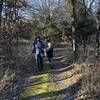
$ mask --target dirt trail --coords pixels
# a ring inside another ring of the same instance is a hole
[[[61,44],[57,44],[55,47],[54,52],[53,65],[53,69],[50,69],[49,63],[45,62],[44,67],[44,72],[36,74],[37,75],[32,75],[28,77],[27,78],[27,82],[24,84],[23,89],[24,90],[22,96],[23,97],[22,100],[76,100],[74,99],[76,92],[77,94],[80,84],[81,78],[80,69],[78,65],[73,65],[72,62],[72,50],[70,46],[67,44],[63,43]]]

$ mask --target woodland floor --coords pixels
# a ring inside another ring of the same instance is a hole
[[[75,95],[78,91],[79,88],[81,84],[80,85],[81,78],[80,69],[73,64],[72,63],[72,50],[69,48],[67,47],[70,45],[63,43],[61,44],[57,44],[54,49],[54,56],[52,66],[53,64],[53,68],[51,70],[51,67],[48,62],[46,56],[44,59],[44,68],[43,72],[36,72],[34,75],[30,70],[30,74],[29,72],[28,75],[26,71],[26,76],[24,78],[25,81],[23,85],[23,92],[21,96],[22,96],[21,100],[75,100]],[[68,48],[65,48],[66,47]]]

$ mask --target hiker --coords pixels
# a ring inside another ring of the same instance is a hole
[[[32,51],[34,53],[35,57],[36,64],[40,72],[41,71],[43,70],[43,62],[44,48],[45,48],[44,44],[41,40],[40,37],[36,37],[36,38],[33,44]]]
[[[51,42],[49,38],[47,41],[47,43],[46,54],[48,58],[49,63],[51,64],[52,63],[53,53],[53,47]]]

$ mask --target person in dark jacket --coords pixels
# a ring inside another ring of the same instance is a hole
[[[51,39],[47,40],[47,43],[46,54],[48,58],[49,63],[51,64],[52,63],[53,53],[53,47],[51,41],[49,40]]]
[[[43,42],[41,41],[40,37],[36,37],[36,38],[33,44],[32,51],[34,53],[35,57],[36,64],[39,70],[42,71],[43,69],[43,56],[45,47]]]

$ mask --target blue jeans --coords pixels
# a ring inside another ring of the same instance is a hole
[[[40,71],[44,70],[43,69],[43,59],[41,55],[39,54],[40,55],[35,55],[36,63],[37,66]]]

